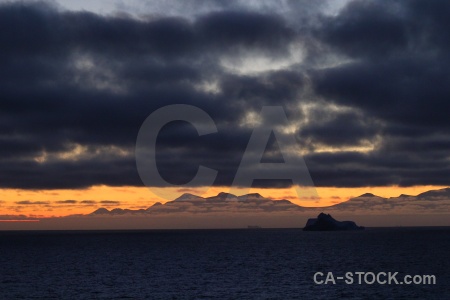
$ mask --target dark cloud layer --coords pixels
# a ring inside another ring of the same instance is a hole
[[[149,114],[165,105],[182,103],[196,106],[206,111],[216,123],[220,133],[199,137],[192,126],[184,122],[175,122],[164,127],[157,141],[157,160],[161,176],[172,183],[183,184],[196,174],[198,164],[219,170],[216,185],[230,185],[252,132],[252,117],[265,105],[283,105],[290,120],[300,123],[295,134],[300,146],[309,151],[304,156],[316,186],[340,186],[449,184],[450,166],[447,153],[450,148],[450,120],[447,115],[450,108],[450,40],[448,36],[450,5],[442,1],[351,1],[336,15],[319,14],[322,2],[304,7],[302,2],[289,2],[291,9],[298,12],[299,20],[267,10],[242,10],[233,2],[211,13],[198,14],[193,18],[163,16],[141,19],[124,16],[102,16],[91,13],[62,11],[42,2],[29,4],[21,2],[0,4],[0,186],[14,188],[80,188],[98,184],[142,186],[134,160],[134,146],[139,128]],[[260,57],[275,65],[260,72],[245,72],[245,60]],[[258,180],[258,186],[287,186],[289,182]],[[302,50],[303,60],[290,62],[293,47]]]

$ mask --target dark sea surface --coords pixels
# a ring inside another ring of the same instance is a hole
[[[228,299],[444,299],[450,299],[450,228],[369,228],[364,231],[346,232],[304,232],[299,229],[186,230],[118,231],[80,231],[0,232],[0,299],[205,299],[209,298]],[[316,285],[313,280],[315,272],[333,272],[335,276],[344,276],[346,272],[399,272],[397,279],[401,282],[404,275],[429,274],[436,276],[436,285],[419,285],[357,284],[357,274],[353,284],[347,284],[342,280],[336,280],[336,284]]]

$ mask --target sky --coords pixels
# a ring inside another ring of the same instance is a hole
[[[281,134],[295,138],[298,147],[288,149],[288,153],[304,160],[319,197],[296,199],[290,180],[256,180],[252,189],[267,197],[288,199],[305,206],[326,206],[370,191],[382,196],[397,196],[402,193],[413,194],[450,185],[450,119],[447,114],[450,109],[450,39],[448,35],[450,3],[443,1],[171,1],[0,1],[0,207],[3,214],[54,216],[89,212],[100,206],[142,208],[162,200],[160,190],[171,200],[185,191],[209,196],[230,188],[255,126],[271,123],[270,116],[262,120],[260,113],[263,106],[282,106],[290,124],[279,125]],[[200,136],[190,122],[171,122],[160,130],[156,143],[157,166],[162,178],[179,188],[144,185],[137,170],[135,155],[136,140],[141,126],[148,116],[163,106],[185,104],[194,106],[209,114],[217,128],[217,133]],[[207,189],[207,181],[200,181],[193,187],[183,187],[197,172],[199,164],[218,171],[212,188]],[[266,162],[282,162],[276,139],[271,137],[265,153]]]

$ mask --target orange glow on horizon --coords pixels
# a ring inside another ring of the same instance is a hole
[[[41,220],[27,220],[29,219],[25,220],[16,220],[10,219],[12,220],[0,220],[0,222],[38,222]]]
[[[85,189],[73,190],[69,189],[49,190],[0,189],[0,220],[2,215],[24,215],[38,218],[90,213],[100,207],[111,209],[118,207],[132,209],[145,209],[157,202],[165,203],[174,199],[185,193],[190,193],[205,197],[214,196],[221,192],[229,192],[230,187],[213,187],[209,189],[201,188],[167,188],[127,187],[95,186]],[[360,187],[356,188],[320,187],[316,188],[319,198],[309,199],[299,199],[294,188],[278,189],[272,188],[268,189],[264,188],[238,189],[238,195],[249,193],[258,193],[268,198],[274,199],[285,199],[302,206],[315,207],[328,206],[342,202],[365,193],[372,193],[383,198],[396,197],[402,194],[416,195],[429,190],[445,188],[447,186],[420,186],[406,187],[390,186],[388,187]],[[163,193],[164,197],[158,196]]]

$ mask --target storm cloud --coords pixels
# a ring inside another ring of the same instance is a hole
[[[448,36],[450,5],[442,1],[350,1],[332,14],[324,9],[333,2],[287,1],[283,9],[261,5],[247,6],[236,0],[226,5],[211,1],[195,14],[179,2],[179,10],[137,16],[123,13],[105,15],[82,11],[71,11],[43,2],[9,2],[0,4],[0,187],[33,189],[82,188],[101,184],[115,186],[143,186],[135,167],[134,148],[139,129],[146,117],[159,108],[172,104],[191,104],[207,112],[217,124],[218,133],[199,137],[193,125],[181,121],[169,123],[161,130],[157,143],[157,164],[162,177],[173,184],[185,184],[196,174],[199,164],[217,170],[216,186],[231,184],[254,127],[258,125],[258,115],[264,105],[282,105],[292,125],[284,134],[294,134],[316,186],[449,185],[450,165],[447,152],[450,148],[450,100],[450,40]],[[257,186],[272,187],[289,186],[289,182],[264,180],[256,182]],[[272,140],[267,150],[270,157],[275,148]]]

